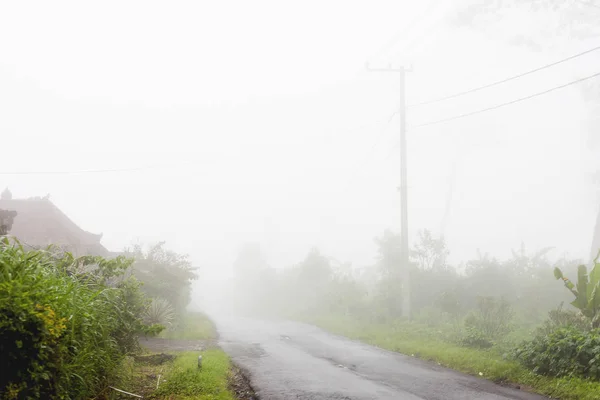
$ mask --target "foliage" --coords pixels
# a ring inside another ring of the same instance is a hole
[[[353,277],[349,271],[342,270],[334,274],[322,299],[322,307],[333,313],[339,313],[345,315],[361,315],[367,312],[366,307],[366,300],[367,292],[363,286]],[[349,265],[344,267],[349,269]]]
[[[590,258],[592,258],[600,252],[600,211],[599,209],[597,216],[594,229],[594,233],[592,243],[591,250],[591,254]],[[596,174],[596,182],[600,187],[600,170]],[[598,134],[598,141],[600,144],[600,134]]]
[[[327,294],[331,287],[332,281],[332,268],[329,259],[325,256],[317,249],[313,248],[309,252],[303,261],[296,267],[298,272],[296,283],[298,289],[296,292],[297,300],[303,304],[303,308],[313,309],[320,306],[321,302]]]
[[[402,295],[402,277],[399,267],[399,236],[387,230],[382,236],[376,239],[378,257],[374,266],[362,269],[361,273],[352,273],[349,267],[332,268],[328,258],[314,249],[301,263],[276,275],[275,279],[260,281],[268,283],[260,288],[271,296],[272,302],[286,311],[285,316],[311,322],[345,335],[392,350],[443,361],[446,365],[493,379],[508,380],[533,386],[547,394],[558,394],[563,398],[576,398],[573,393],[580,395],[587,385],[576,379],[566,382],[560,378],[542,378],[510,358],[519,344],[532,338],[533,333],[554,332],[557,327],[567,325],[590,331],[591,324],[574,311],[556,309],[570,294],[558,285],[552,275],[552,269],[556,266],[570,274],[578,263],[563,258],[553,263],[547,259],[551,247],[529,254],[523,245],[506,260],[499,260],[482,253],[457,268],[447,263],[448,252],[442,238],[436,240],[428,231],[421,234],[412,252],[411,281],[412,321],[399,318]],[[465,360],[472,355],[480,370],[476,371]],[[346,326],[331,325],[331,320],[343,320]],[[306,269],[320,272],[307,279]]]
[[[419,241],[415,244],[414,249],[411,251],[411,255],[416,262],[420,269],[429,270],[443,270],[447,268],[447,258],[449,254],[445,241],[441,238],[435,239],[429,230],[425,230],[419,233]]]
[[[465,326],[472,335],[482,336],[486,338],[490,341],[501,338],[511,331],[513,328],[511,324],[514,314],[511,305],[504,299],[497,299],[493,297],[477,297],[477,307],[465,318]]]
[[[471,326],[467,326],[464,334],[460,341],[463,346],[484,349],[491,348],[494,344],[490,337],[477,328]]]
[[[430,327],[437,327],[444,324],[454,322],[456,319],[450,314],[444,311],[437,307],[433,306],[429,306],[421,308],[414,318],[414,321]]]
[[[150,325],[155,324],[159,324],[165,326],[171,326],[175,318],[175,312],[173,308],[169,302],[165,299],[158,298],[154,298],[145,312],[143,318],[145,323]]]
[[[400,236],[387,229],[381,237],[375,238],[375,242],[377,246],[378,259],[377,260],[377,266],[382,276],[386,279],[398,279],[398,265],[400,264],[401,258],[399,243],[400,243]]]
[[[594,262],[594,266],[589,274],[585,265],[578,266],[578,278],[576,286],[568,278],[564,276],[560,268],[556,267],[554,273],[557,280],[562,279],[566,288],[575,296],[575,300],[571,304],[582,312],[582,314],[589,318],[594,328],[600,328],[600,263],[597,257]]]
[[[143,283],[142,290],[147,296],[154,298],[161,298],[167,300],[178,315],[182,315],[191,299],[191,281],[196,279],[196,275],[187,256],[179,254],[164,248],[165,242],[160,242],[150,247],[147,251],[140,246],[136,246],[131,250],[126,251],[125,254],[135,260],[133,267],[134,276]]]
[[[582,331],[574,327],[562,327],[548,334],[540,334],[531,341],[523,343],[515,352],[515,356],[527,367],[540,374],[561,377],[577,376],[596,380],[600,380],[600,330]]]
[[[450,288],[447,290],[443,291],[436,296],[435,300],[434,305],[442,311],[454,317],[461,315],[463,305],[461,303],[458,288]]]
[[[106,260],[86,257],[78,259],[67,253],[59,258],[51,251],[26,251],[22,246],[4,241],[0,245],[0,354],[0,399],[30,398],[90,398],[100,392],[115,375],[123,355],[137,348],[137,335],[147,328],[139,318],[147,303],[139,291],[139,284],[132,278],[125,278],[120,275],[130,265],[127,259]]]
[[[375,267],[378,273],[378,278],[374,292],[374,306],[382,318],[396,317],[401,315],[401,309],[402,278],[399,267],[401,261],[400,244],[400,236],[386,229],[381,237],[375,238],[375,242],[377,247],[377,263]]]
[[[591,328],[591,324],[589,320],[579,312],[563,309],[563,303],[559,307],[548,312],[548,318],[541,326],[537,328],[536,333],[539,335],[547,335],[560,328],[567,327],[573,327],[581,331],[589,331]]]

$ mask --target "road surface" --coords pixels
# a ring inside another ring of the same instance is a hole
[[[293,322],[266,321],[236,317],[221,317],[213,314],[219,333],[219,345],[230,355],[234,362],[248,373],[252,385],[261,400],[295,399],[318,400],[330,399],[343,400],[391,399],[398,400],[507,400],[540,400],[545,398],[534,394],[501,386],[479,378],[469,376],[411,357],[387,351],[330,334],[310,325]]]

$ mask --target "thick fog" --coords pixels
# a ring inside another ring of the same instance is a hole
[[[0,131],[2,135],[0,190],[7,186],[16,198],[51,195],[51,200],[84,230],[103,234],[103,245],[116,252],[132,244],[165,241],[170,249],[189,254],[205,279],[228,276],[240,245],[258,242],[274,269],[298,263],[312,247],[358,269],[373,264],[376,254],[374,239],[388,229],[399,231],[400,217],[399,82],[398,73],[368,72],[366,62],[372,67],[410,66],[406,79],[409,106],[504,79],[598,46],[598,35],[586,21],[600,19],[600,9],[580,4],[572,15],[542,10],[534,14],[516,7],[470,20],[468,2],[423,2],[388,0],[324,1],[209,1],[0,2]],[[454,265],[475,255],[478,249],[502,258],[523,244],[533,251],[554,245],[553,257],[588,258],[598,207],[597,187],[591,176],[600,166],[599,77],[491,111],[427,126],[422,125],[519,99],[600,72],[600,52],[596,51],[534,74],[464,96],[407,109],[410,243],[423,228],[445,237]]]

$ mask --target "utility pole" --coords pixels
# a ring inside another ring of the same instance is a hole
[[[399,73],[400,79],[400,107],[399,111],[400,121],[400,136],[401,158],[400,172],[401,180],[400,188],[401,206],[401,216],[400,249],[401,253],[400,266],[400,275],[402,278],[402,317],[410,319],[411,315],[410,269],[409,260],[408,229],[408,211],[407,194],[408,190],[407,175],[407,152],[406,129],[406,110],[405,87],[405,77],[407,70],[404,66],[394,69],[391,65],[386,68],[370,68],[367,63],[367,71],[390,72],[394,72]]]

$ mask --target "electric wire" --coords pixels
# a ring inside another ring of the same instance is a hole
[[[416,107],[435,103],[459,97],[479,91],[495,86],[535,73],[549,68],[563,63],[599,50],[600,50],[600,45],[595,47],[574,55],[562,59],[558,61],[541,66],[525,72],[484,85],[450,95],[421,102],[409,105],[406,107]]]
[[[411,128],[418,128],[430,126],[448,122],[472,116],[501,108],[524,101],[540,96],[589,80],[600,76],[600,72],[594,74],[572,81],[562,85],[553,87],[549,89],[523,97],[482,109],[462,114],[429,122],[411,126]]]

